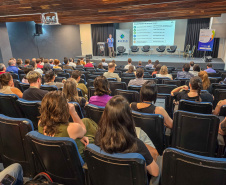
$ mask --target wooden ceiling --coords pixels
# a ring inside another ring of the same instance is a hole
[[[41,23],[40,13],[57,12],[60,24],[88,24],[111,23],[128,22],[141,21],[156,20],[179,19],[204,18],[220,16],[222,13],[226,13],[226,0],[182,0],[178,1],[168,0],[0,0],[0,22],[11,22],[34,21],[37,23]]]

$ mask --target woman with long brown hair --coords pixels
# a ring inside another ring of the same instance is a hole
[[[202,82],[203,90],[209,90],[207,91],[211,93],[211,88],[212,90],[211,85],[211,83],[208,77],[208,73],[206,71],[202,71],[198,73],[198,76],[201,78]]]
[[[146,168],[149,173],[154,176],[158,176],[159,172],[159,167],[153,159],[149,151],[143,142],[137,138],[135,128],[135,124],[133,119],[132,114],[128,101],[123,97],[118,95],[113,97],[107,104],[100,120],[99,125],[95,139],[95,144],[101,148],[101,149],[110,154],[115,153],[139,153],[145,158],[146,162]]]

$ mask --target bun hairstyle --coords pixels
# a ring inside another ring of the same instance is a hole
[[[203,90],[204,90],[208,89],[211,83],[210,82],[209,78],[208,77],[208,73],[206,71],[202,71],[198,73],[198,75],[201,79],[202,80]]]
[[[199,97],[197,101],[201,101],[200,94],[201,94],[202,86],[202,82],[201,78],[196,76],[197,77],[192,77],[190,80],[190,84],[193,90],[197,90],[197,92]]]
[[[138,78],[142,78],[144,74],[144,70],[142,68],[138,68],[136,71],[136,77]]]
[[[8,86],[9,83],[12,78],[12,77],[10,73],[4,73],[0,75],[0,88],[3,88],[3,86]]]

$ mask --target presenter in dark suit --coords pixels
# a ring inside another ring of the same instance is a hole
[[[111,34],[109,34],[109,38],[107,40],[109,51],[109,55],[111,59],[112,55],[113,55],[114,58],[114,48],[113,43],[114,45],[114,39],[113,39]]]

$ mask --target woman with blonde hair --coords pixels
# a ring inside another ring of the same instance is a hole
[[[59,66],[60,62],[58,59],[55,59],[54,62],[54,67],[52,68],[57,69],[61,69],[61,70],[63,69]]]
[[[202,82],[203,90],[206,90],[211,93],[212,89],[211,83],[208,77],[208,73],[206,71],[202,71],[198,73],[198,76],[201,78]]]
[[[168,70],[167,66],[163,65],[160,69],[159,74],[156,74],[156,77],[163,77],[170,78],[172,81],[173,79],[171,74],[168,74]]]

